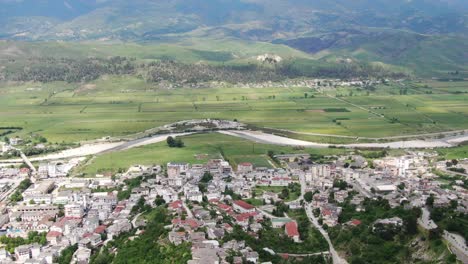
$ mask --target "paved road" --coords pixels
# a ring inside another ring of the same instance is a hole
[[[461,176],[468,177],[468,174],[464,173],[463,173],[452,171],[445,169],[440,169],[441,171],[449,174]]]
[[[421,217],[417,221],[424,229],[429,230],[437,228],[437,224],[433,221],[430,218],[430,213],[426,207],[423,207],[422,209],[422,213]]]
[[[131,223],[134,229],[135,228],[137,227],[136,224],[137,219],[138,221],[138,217],[139,217],[144,213],[140,213],[138,214],[132,219]]]
[[[182,204],[187,213],[189,219],[190,218],[194,218],[194,216],[192,212],[188,207],[185,202],[184,200]]]
[[[34,172],[36,172],[37,171],[35,167],[33,165],[29,160],[27,156],[20,150],[18,151],[20,151],[20,155],[23,160],[24,161],[26,165],[28,165],[30,169]]]
[[[341,257],[339,255],[334,248],[332,243],[327,232],[326,232],[318,222],[316,218],[313,214],[310,204],[306,204],[306,212],[310,220],[319,231],[324,237],[328,243],[329,247],[329,252],[330,252],[332,256],[333,264],[347,264],[347,261]]]

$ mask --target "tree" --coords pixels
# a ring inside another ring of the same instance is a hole
[[[157,207],[158,206],[165,204],[167,202],[159,195],[157,195],[155,200],[154,203]]]
[[[432,193],[426,200],[426,205],[430,207],[433,207],[434,201],[434,196]]]
[[[171,136],[169,136],[166,140],[167,143],[169,147],[173,147],[175,143],[175,141],[173,137]]]
[[[208,183],[209,182],[213,179],[213,175],[209,172],[205,172],[201,179],[200,178],[200,182],[204,183]]]
[[[309,203],[312,201],[313,197],[313,193],[310,191],[309,191],[305,193],[304,196],[304,200],[308,202]]]
[[[4,137],[4,141],[6,144],[10,144],[10,139],[8,137]]]
[[[172,148],[183,148],[185,146],[183,141],[179,138],[174,138],[171,136],[169,136],[166,140],[168,146]]]

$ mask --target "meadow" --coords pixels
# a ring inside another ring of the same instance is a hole
[[[309,149],[305,150],[295,148],[254,143],[247,140],[218,133],[206,133],[180,137],[185,144],[185,148],[169,148],[165,142],[140,147],[124,151],[103,154],[90,159],[75,170],[74,174],[90,176],[107,172],[114,173],[118,171],[124,171],[131,166],[136,164],[145,165],[165,164],[168,162],[188,162],[194,164],[200,164],[215,158],[223,158],[228,161],[235,169],[240,162],[250,162],[257,167],[266,167],[270,168],[277,166],[267,155],[268,151],[273,151],[278,154],[283,153],[307,153],[319,155],[337,155],[350,152],[350,150],[330,148],[320,149]]]
[[[401,90],[400,84],[383,85],[370,92],[365,92],[360,88],[341,87],[321,93],[309,88],[292,87],[264,88],[185,88],[163,89],[132,76],[107,76],[86,84],[73,84],[58,82],[44,84],[40,83],[0,84],[0,127],[23,127],[15,135],[26,136],[31,133],[39,133],[52,142],[74,142],[110,136],[118,137],[139,132],[151,128],[182,120],[206,118],[234,119],[253,126],[289,130],[298,132],[340,135],[355,137],[380,137],[437,132],[468,128],[468,82],[458,82],[455,87],[450,83],[431,83],[425,88],[426,84],[420,83],[406,85],[408,90],[405,95],[394,92]],[[335,143],[346,143],[355,139],[340,139],[310,135],[292,134],[292,137],[317,141]],[[423,92],[437,85],[438,88],[429,93]],[[385,117],[374,114],[370,111],[381,114]],[[335,97],[338,90],[339,97]]]

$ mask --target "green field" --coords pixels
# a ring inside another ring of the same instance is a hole
[[[459,82],[455,88],[450,82],[445,86],[437,82],[439,89],[430,94],[411,92],[405,95],[395,94],[394,89],[400,90],[395,84],[377,88],[375,92],[364,93],[358,88],[337,88],[355,91],[352,96],[331,97],[308,88],[210,88],[190,89],[186,88],[168,89],[159,88],[140,79],[128,76],[116,77],[107,76],[88,84],[48,83],[49,84],[27,83],[19,85],[4,84],[0,85],[0,127],[24,127],[15,134],[24,136],[32,132],[43,135],[52,142],[72,142],[95,139],[105,136],[121,136],[139,132],[151,128],[182,120],[206,118],[235,119],[250,125],[303,132],[351,136],[356,137],[379,137],[436,132],[468,128],[468,82]],[[350,139],[337,139],[325,137],[296,134],[292,137],[310,140],[335,143],[346,143]],[[384,118],[370,112],[369,110],[382,114]],[[463,93],[454,93],[461,89]]]
[[[165,142],[145,146],[119,152],[105,154],[96,157],[90,160],[76,170],[74,174],[79,174],[83,173],[89,176],[93,176],[98,173],[111,172],[115,172],[121,169],[125,170],[130,166],[138,164],[142,165],[165,164],[168,162],[188,162],[198,164],[206,162],[208,159],[225,157],[235,169],[238,163],[245,162],[252,162],[255,166],[267,167],[271,168],[273,163],[267,155],[268,150],[272,150],[276,153],[308,153],[322,155],[336,155],[349,152],[349,150],[339,149],[316,149],[298,150],[291,147],[285,147],[253,143],[250,141],[217,133],[209,133],[205,134],[198,134],[181,137],[186,146],[183,148],[169,148]]]

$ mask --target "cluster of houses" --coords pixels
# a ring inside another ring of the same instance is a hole
[[[234,257],[234,263],[242,263],[243,259],[255,264],[260,261],[259,254],[243,241],[231,240],[223,244],[225,237],[239,227],[253,237],[257,237],[266,223],[281,230],[286,242],[288,238],[291,243],[302,243],[297,221],[287,216],[275,216],[271,213],[279,203],[285,204],[291,209],[303,208],[304,192],[314,193],[309,204],[319,216],[321,224],[332,226],[343,224],[355,226],[361,224],[359,219],[340,224],[341,205],[347,201],[355,205],[357,210],[364,210],[361,205],[365,198],[383,197],[389,201],[392,207],[405,203],[409,206],[423,207],[428,196],[434,196],[434,206],[447,206],[453,199],[458,201],[458,210],[466,212],[468,191],[459,185],[443,188],[432,172],[432,164],[436,164],[436,154],[420,152],[409,152],[403,156],[369,160],[357,154],[333,158],[326,164],[317,164],[307,155],[279,155],[274,158],[282,164],[282,168],[272,169],[254,166],[248,162],[238,163],[235,169],[224,159],[213,159],[203,164],[169,163],[164,166],[132,166],[127,172],[116,175],[97,175],[93,178],[68,178],[63,172],[75,165],[76,161],[56,162],[41,165],[37,173],[33,173],[27,169],[0,169],[1,177],[8,178],[10,174],[20,175],[24,178],[31,177],[33,184],[22,192],[23,202],[0,204],[0,223],[2,235],[13,237],[26,237],[33,231],[46,234],[47,243],[43,245],[35,243],[16,247],[14,252],[0,250],[0,262],[15,261],[19,263],[50,263],[64,249],[71,245],[79,245],[73,257],[74,262],[88,262],[94,249],[125,232],[146,226],[145,220],[132,213],[132,208],[143,199],[147,205],[154,207],[154,201],[161,198],[173,215],[168,234],[169,241],[177,245],[187,242],[191,243],[192,259],[188,263],[225,263],[228,257]],[[295,183],[301,187],[301,195],[295,200],[286,202],[277,190],[288,187]],[[375,221],[374,226],[388,225],[401,226],[401,219],[391,218]],[[145,175],[139,186],[128,187],[123,181],[138,178]],[[263,200],[262,205],[254,206],[247,199]],[[119,192],[128,191],[129,195],[119,199]],[[256,197],[256,190],[261,188],[268,189]]]

